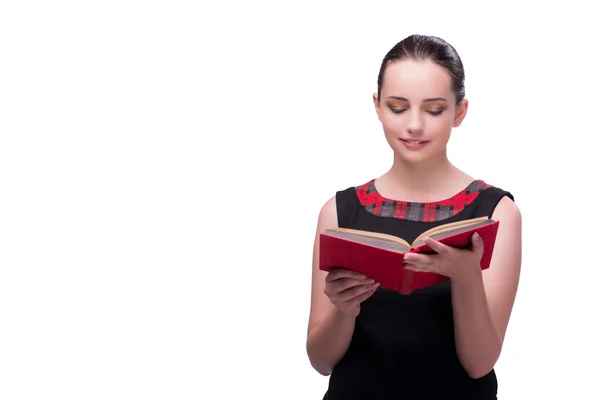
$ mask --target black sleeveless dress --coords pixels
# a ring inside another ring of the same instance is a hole
[[[453,316],[449,281],[416,291],[407,296],[380,287],[370,298],[363,302],[348,351],[336,366],[329,378],[329,386],[323,400],[386,400],[390,399],[407,400],[418,399],[497,400],[497,379],[494,371],[479,379],[471,379],[461,366],[457,356],[454,339]],[[477,179],[461,192],[445,200],[429,203],[410,203],[383,198],[377,191],[373,179],[363,185],[336,192],[336,200],[339,226],[379,232],[401,236],[410,242],[427,229],[444,223],[484,216],[490,217],[501,198],[507,196],[514,200],[512,194]]]

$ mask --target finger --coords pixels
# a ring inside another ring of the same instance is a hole
[[[363,302],[367,299],[371,297],[375,292],[377,288],[377,287],[374,288],[358,296],[351,300],[358,302],[357,303],[359,304]]]
[[[332,282],[336,280],[345,278],[349,278],[357,280],[362,280],[367,279],[366,275],[360,273],[349,269],[343,268],[335,268],[330,270],[326,277],[326,281]]]
[[[350,288],[362,285],[375,283],[373,279],[367,278],[363,280],[358,280],[350,278],[341,278],[329,283],[330,288],[332,293],[339,293]]]
[[[404,256],[404,261],[406,264],[415,265],[428,265],[432,264],[432,260],[435,255],[423,254],[411,253],[409,253]]]
[[[452,249],[453,248],[433,239],[429,237],[428,237],[424,239],[424,241],[430,248],[439,254],[444,254],[449,253]]]
[[[413,265],[409,264],[404,267],[407,271],[408,270],[416,272],[432,272],[434,271],[430,268],[426,266],[418,265]]]
[[[377,283],[373,283],[371,284],[355,286],[338,293],[336,296],[338,300],[343,302],[351,300],[363,294],[372,290],[376,289],[379,284]]]
[[[405,261],[404,268],[411,271],[420,272],[435,272],[437,269],[436,263],[434,261],[434,257],[440,257],[437,255],[433,255],[419,254],[411,253],[409,257],[405,257]]]

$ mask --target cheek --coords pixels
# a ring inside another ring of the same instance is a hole
[[[382,124],[383,129],[386,133],[399,132],[403,131],[406,127],[406,119],[400,116],[396,115],[391,115],[388,113],[383,113],[380,119]]]
[[[426,129],[432,132],[432,133],[449,134],[451,130],[453,125],[453,121],[452,117],[444,116],[440,116],[431,119],[428,123]]]

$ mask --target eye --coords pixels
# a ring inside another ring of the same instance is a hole
[[[444,110],[442,109],[443,110],[430,111],[426,111],[430,114],[434,116],[438,116],[442,114]]]
[[[400,108],[398,108],[390,107],[390,111],[391,111],[396,114],[400,114],[404,112],[405,110],[406,112],[406,109]]]

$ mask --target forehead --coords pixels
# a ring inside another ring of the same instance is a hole
[[[423,61],[403,60],[390,63],[387,67],[384,76],[382,91],[382,98],[389,96],[400,96],[408,98],[410,100],[417,101],[423,98],[438,97],[448,97],[452,95],[452,90],[450,76],[447,70],[440,66],[429,60]]]

